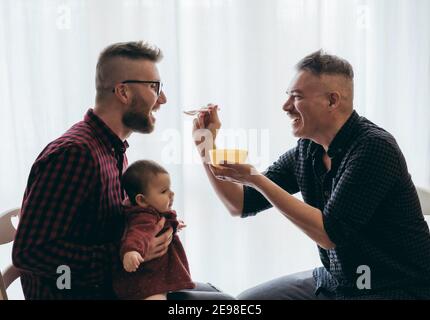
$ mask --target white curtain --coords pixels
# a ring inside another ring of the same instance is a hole
[[[281,108],[285,98],[285,91],[294,73],[293,65],[305,55],[321,48],[348,59],[355,68],[355,106],[358,112],[392,133],[402,148],[415,184],[430,187],[430,1],[424,0],[151,0],[1,0],[0,7],[0,133],[5,140],[1,147],[0,168],[0,211],[20,205],[31,165],[44,146],[82,118],[85,112],[94,102],[94,72],[98,54],[106,46],[114,42],[146,39],[164,49],[165,57],[159,66],[168,102],[157,115],[156,131],[150,135],[133,135],[129,141],[129,161],[146,158],[158,160],[170,171],[176,194],[176,210],[189,226],[181,235],[187,252],[193,278],[199,281],[209,281],[231,294],[236,294],[249,287],[281,275],[312,268],[320,264],[315,244],[275,210],[269,210],[249,219],[232,219],[213,192],[197,159],[191,140],[191,120],[181,114],[181,110],[200,106],[210,102],[219,104],[224,133],[220,138],[220,144],[249,148],[251,162],[263,169],[297,141],[291,136],[289,122]],[[10,259],[10,246],[0,252],[0,268]]]

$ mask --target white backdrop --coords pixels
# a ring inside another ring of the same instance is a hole
[[[150,135],[135,135],[130,138],[129,161],[148,158],[162,162],[171,173],[176,195],[176,209],[189,226],[182,235],[194,280],[209,281],[234,295],[251,286],[278,276],[310,268],[320,264],[315,245],[295,227],[273,209],[249,219],[232,219],[213,193],[201,167],[197,164],[190,137],[191,120],[183,117],[180,110],[213,102],[220,105],[224,131],[235,130],[237,146],[250,148],[251,161],[263,169],[287,149],[295,145],[295,139],[291,135],[288,120],[281,109],[295,63],[305,55],[320,48],[348,59],[354,65],[356,94],[355,105],[358,112],[394,134],[407,159],[410,172],[416,184],[430,186],[430,18],[430,1],[424,0],[172,0],[0,0],[0,133],[5,139],[2,145],[0,161],[0,211],[20,205],[31,165],[44,146],[82,118],[85,112],[94,102],[94,72],[98,54],[107,45],[118,41],[149,40],[163,49],[165,57],[159,66],[169,101],[157,115],[156,131]],[[0,266],[4,267],[10,256],[10,248],[0,250]],[[225,144],[236,144],[227,138]]]

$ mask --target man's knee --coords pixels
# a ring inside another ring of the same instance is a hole
[[[246,290],[236,297],[240,300],[284,300],[317,299],[314,293],[315,285],[311,271],[306,271],[278,278]]]
[[[223,292],[215,286],[209,283],[196,282],[196,289],[182,290],[176,292],[172,292],[167,295],[167,300],[236,300],[233,296]]]

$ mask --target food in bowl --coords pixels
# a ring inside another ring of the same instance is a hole
[[[211,149],[213,150],[209,150],[209,154],[211,163],[214,165],[225,164],[223,163],[232,164],[242,164],[246,163],[248,152],[247,150],[237,149]]]

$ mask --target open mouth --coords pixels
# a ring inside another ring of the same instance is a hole
[[[300,118],[296,117],[298,118],[293,118],[291,119],[291,123],[292,125],[296,125],[301,121]]]
[[[153,121],[154,123],[156,120],[156,116],[155,118],[154,113],[158,111],[160,108],[158,105],[157,107],[155,107],[151,110],[150,114],[152,122]]]

